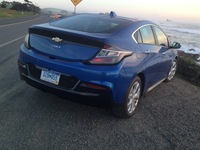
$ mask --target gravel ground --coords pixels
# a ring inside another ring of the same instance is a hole
[[[128,150],[155,149],[162,150],[179,149],[181,150],[186,149],[199,150],[200,146],[200,88],[190,84],[177,77],[171,83],[163,83],[150,92],[142,98],[134,116],[129,119],[122,119],[116,118],[111,115],[110,110],[98,107],[94,107],[72,102],[48,93],[44,93],[27,85],[18,79],[18,71],[16,66],[17,56],[11,59],[0,66],[0,92],[0,142],[0,149],[71,149],[81,149],[85,150],[104,149]]]

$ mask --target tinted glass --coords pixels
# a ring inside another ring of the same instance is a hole
[[[154,36],[152,30],[150,26],[146,26],[142,28],[141,27],[140,31],[143,43],[148,44],[155,44],[155,41]]]
[[[158,41],[158,43],[159,45],[168,46],[168,41],[166,35],[163,33],[164,32],[159,29],[160,28],[154,27],[155,31]]]
[[[123,19],[115,18],[110,18],[109,16],[93,15],[78,15],[64,19],[51,23],[52,26],[60,27],[62,28],[74,30],[86,32],[93,33],[111,33],[116,31],[128,25],[131,21]]]
[[[138,43],[142,43],[142,40],[141,35],[139,31],[137,31],[134,35],[135,38]]]

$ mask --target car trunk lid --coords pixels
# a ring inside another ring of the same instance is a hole
[[[42,25],[38,26],[34,26],[29,29],[30,38],[29,41],[30,46],[32,50],[39,53],[50,57],[55,59],[59,59],[71,61],[83,61],[88,60],[95,56],[104,45],[105,40],[108,35],[104,34],[86,33],[87,32],[76,31],[58,28],[59,27],[53,27],[46,25]]]

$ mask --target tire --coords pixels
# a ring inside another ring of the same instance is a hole
[[[131,117],[134,113],[137,106],[140,98],[141,96],[142,86],[141,79],[137,76],[132,82],[127,93],[127,95],[124,103],[122,104],[113,104],[113,114],[118,117],[123,118],[127,118]]]
[[[165,81],[167,82],[171,81],[174,77],[177,69],[177,62],[178,61],[174,60],[171,67],[167,77]]]

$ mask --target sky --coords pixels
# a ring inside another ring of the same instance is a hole
[[[164,20],[168,19],[173,21],[182,22],[195,23],[199,23],[200,25],[200,0],[167,0],[163,1],[159,0],[83,0],[77,5],[76,10],[76,12],[92,12],[96,13],[103,12],[101,13],[107,12],[114,11],[120,16],[125,16],[129,17],[136,18],[159,20]],[[31,1],[35,4],[36,4],[41,8],[59,8],[70,11],[74,12],[74,6],[71,0],[29,0]],[[20,2],[24,2],[24,0],[14,0]],[[6,0],[9,1],[14,1],[12,0]]]

